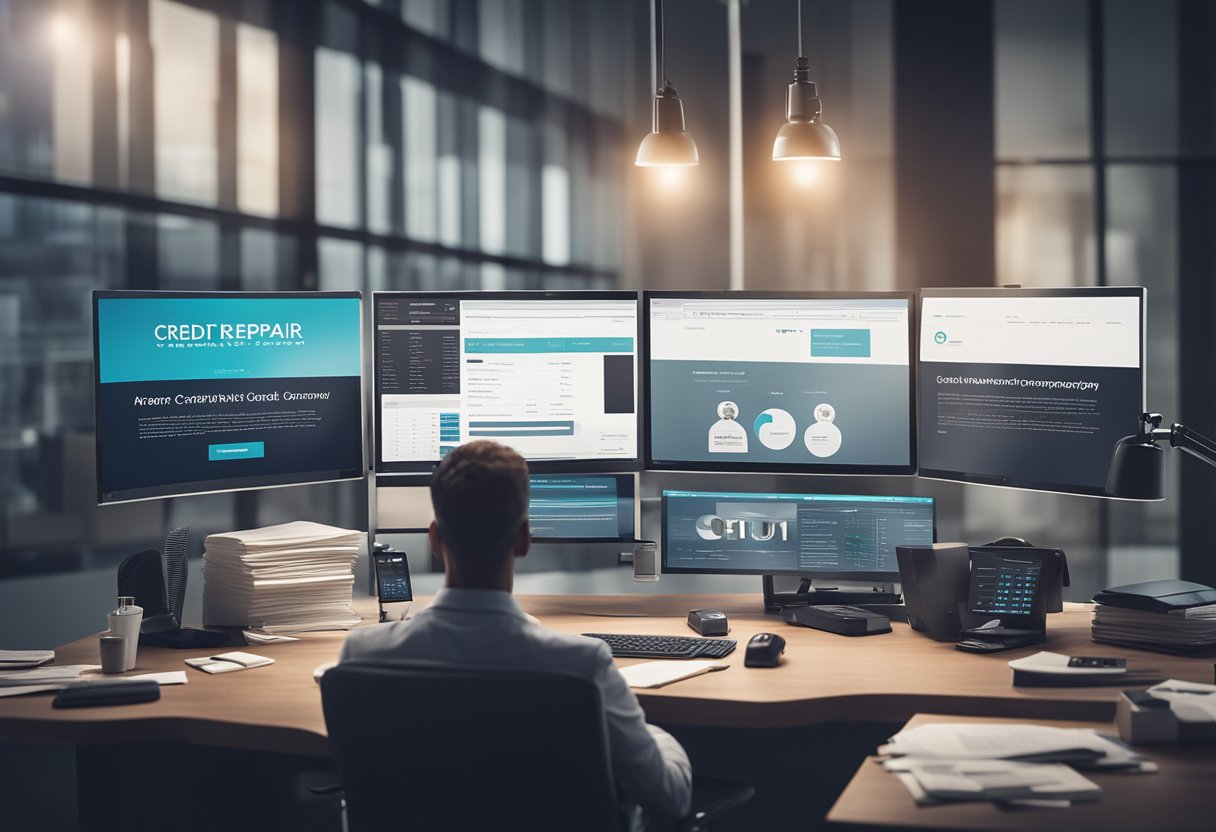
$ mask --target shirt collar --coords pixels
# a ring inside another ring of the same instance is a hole
[[[440,609],[467,612],[485,612],[506,613],[523,617],[525,614],[511,592],[489,589],[445,588],[438,590],[428,609]]]

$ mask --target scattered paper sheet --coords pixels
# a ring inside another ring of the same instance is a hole
[[[29,668],[34,668],[54,660],[56,653],[52,650],[0,650],[0,670],[11,670]]]
[[[654,660],[633,665],[620,670],[631,688],[656,688],[705,673],[726,669],[729,665],[721,662],[710,660]]]
[[[77,681],[81,674],[90,671],[100,671],[100,665],[58,665],[26,670],[0,671],[0,687],[21,686],[40,684],[67,684]]]
[[[1147,692],[1155,698],[1168,701],[1174,714],[1180,721],[1205,723],[1216,721],[1216,685],[1190,682],[1182,680],[1170,679],[1148,689]]]
[[[152,680],[162,686],[166,685],[187,684],[188,680],[185,671],[173,671],[138,674],[131,676],[99,674],[100,666],[92,665],[78,665],[76,666],[62,666],[64,670],[73,669],[75,674],[65,674],[56,681],[45,681],[38,683],[12,684],[0,684],[0,698],[21,695],[62,690],[75,682],[84,681],[100,683],[119,682],[134,680]]]
[[[247,629],[243,633],[248,643],[252,644],[286,642],[290,642],[299,640],[299,638],[280,634],[270,633],[263,630]]]

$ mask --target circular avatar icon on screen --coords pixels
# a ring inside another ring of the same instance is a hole
[[[746,453],[748,449],[748,437],[745,427],[738,422],[739,408],[734,401],[722,401],[717,405],[716,412],[719,418],[710,428],[708,434],[708,453]]]
[[[760,413],[754,421],[754,432],[761,443],[767,448],[774,450],[785,450],[795,439],[797,427],[794,419],[791,414],[781,408],[769,408]]]
[[[808,450],[815,456],[821,458],[831,457],[840,450],[842,442],[842,435],[840,429],[834,425],[835,413],[834,407],[826,403],[822,403],[813,408],[816,422],[807,428],[804,434],[804,441]]]

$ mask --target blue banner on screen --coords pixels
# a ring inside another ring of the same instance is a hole
[[[105,292],[95,294],[96,346],[96,386],[99,502],[112,502],[180,494],[362,477],[363,473],[360,298],[355,293],[233,296]]]
[[[99,382],[103,383],[226,378],[297,378],[360,375],[360,300],[356,298],[156,298],[99,298],[98,305]]]

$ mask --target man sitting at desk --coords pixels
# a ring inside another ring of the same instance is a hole
[[[431,548],[445,562],[446,584],[428,607],[409,620],[355,630],[347,637],[339,660],[386,661],[415,658],[459,667],[552,670],[578,673],[597,682],[606,712],[608,741],[615,781],[625,796],[649,815],[677,817],[688,813],[691,799],[691,766],[683,747],[667,733],[647,723],[636,698],[613,663],[609,648],[601,641],[555,632],[539,625],[522,610],[512,596],[515,559],[527,555],[530,546],[528,469],[523,457],[501,444],[482,440],[462,445],[448,454],[435,471],[430,486],[435,518],[429,529]]]

